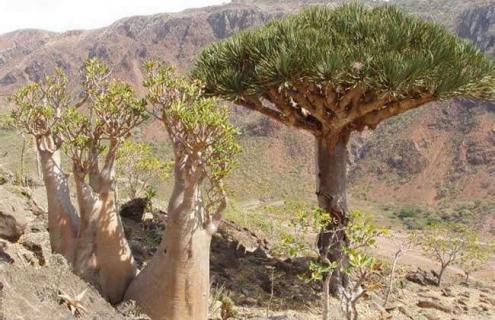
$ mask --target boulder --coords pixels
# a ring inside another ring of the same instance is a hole
[[[17,241],[24,232],[28,223],[33,219],[33,215],[29,210],[26,198],[20,194],[16,193],[2,185],[0,188],[0,193],[2,196],[2,200],[0,203],[0,238],[2,238],[13,242]]]
[[[417,306],[421,308],[434,309],[439,310],[446,313],[452,313],[452,309],[448,307],[441,304],[442,303],[426,300],[420,300],[417,304]]]
[[[422,285],[436,285],[437,281],[437,279],[425,271],[418,268],[418,270],[414,272],[410,272],[406,275],[406,279],[409,281]]]
[[[143,215],[147,209],[151,207],[151,200],[144,198],[137,198],[132,200],[131,200],[121,206],[120,213],[121,216],[132,220],[136,222],[141,222]]]

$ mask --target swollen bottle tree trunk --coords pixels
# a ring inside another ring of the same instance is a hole
[[[175,162],[174,178],[175,177],[174,189],[169,202],[166,230],[159,248],[152,260],[130,285],[126,297],[137,301],[144,311],[154,319],[173,320],[206,320],[208,316],[210,243],[212,236],[217,230],[226,206],[226,195],[223,186],[223,178],[230,172],[233,163],[232,158],[240,150],[235,141],[236,131],[228,122],[229,116],[226,109],[218,106],[216,100],[203,97],[201,86],[185,77],[177,77],[171,67],[155,62],[151,62],[146,65],[148,76],[144,83],[149,92],[148,96],[157,116],[165,125],[173,146]]]
[[[79,217],[71,201],[67,179],[61,167],[60,154],[58,150],[54,151],[47,150],[45,144],[37,143],[46,191],[48,204],[48,226],[51,245],[53,252],[61,254],[69,261],[73,261],[75,254],[79,224]]]
[[[101,208],[101,203],[88,184],[85,183],[85,174],[75,164],[73,170],[80,216],[80,228],[77,240],[77,248],[73,266],[76,272],[88,281],[98,285],[97,263],[95,254],[96,248],[95,238],[98,227],[98,219]]]
[[[99,280],[103,293],[111,303],[117,303],[123,300],[125,292],[131,281],[135,277],[137,269],[127,240],[121,220],[116,208],[114,191],[109,188],[104,186],[99,194],[99,199],[101,202],[101,207],[97,222],[98,226],[95,237],[95,253],[99,274]]]
[[[99,286],[104,296],[112,303],[117,303],[121,301],[129,284],[136,274],[137,269],[125,234],[124,229],[116,208],[114,187],[115,183],[114,170],[116,151],[119,144],[117,139],[112,139],[106,157],[104,166],[101,171],[98,166],[98,158],[91,155],[86,163],[77,157],[73,157],[75,177],[79,207],[81,214],[81,225],[78,240],[78,248],[75,261],[75,268],[78,273]],[[88,182],[85,181],[88,176]]]
[[[348,134],[341,134],[336,143],[323,138],[317,138],[316,142],[317,162],[317,195],[320,208],[329,213],[331,219],[326,226],[320,233],[318,237],[318,247],[321,255],[325,256],[332,262],[338,261],[343,264],[347,263],[346,259],[342,257],[343,254],[342,249],[349,244],[343,229],[346,225],[348,221],[348,213],[346,189],[347,184],[346,173],[347,160],[348,154],[347,150]],[[331,277],[329,285],[330,292],[334,295],[340,294],[343,288],[348,285],[348,277],[340,272],[338,267],[332,274],[326,275]]]
[[[97,60],[93,59],[84,62],[82,83],[84,96],[82,100],[76,103],[68,96],[67,79],[61,70],[37,83],[32,83],[19,90],[12,100],[16,105],[13,115],[15,122],[26,133],[35,136],[47,192],[49,217],[49,230],[53,251],[63,254],[73,265],[76,272],[95,283],[110,302],[117,303],[121,301],[130,281],[135,277],[136,269],[130,248],[125,237],[123,227],[116,209],[114,186],[114,167],[116,152],[122,141],[130,136],[132,131],[146,119],[144,99],[138,99],[129,84],[110,78],[110,69]],[[80,220],[71,202],[67,180],[62,170],[58,151],[63,141],[65,150],[73,162],[77,198],[81,216]],[[101,155],[105,155],[105,164],[101,172],[98,165]]]
[[[204,226],[205,217],[198,184],[193,181],[188,181],[182,178],[176,178],[174,189],[169,203],[166,230],[159,248],[149,265],[145,268],[131,284],[126,294],[127,298],[135,300],[152,319],[180,320],[184,319],[199,320],[207,320],[208,312],[209,282],[209,265],[211,234]]]

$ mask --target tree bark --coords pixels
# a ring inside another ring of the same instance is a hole
[[[323,312],[322,319],[325,320],[329,320],[331,319],[330,314],[330,277],[325,277],[325,279],[323,279],[323,306]]]
[[[104,190],[99,196],[101,203],[101,210],[98,219],[98,227],[96,231],[95,244],[95,248],[96,262],[98,267],[100,283],[104,295],[113,304],[121,302],[129,285],[136,275],[137,270],[134,259],[127,240],[125,236],[124,229],[114,201],[114,193],[110,190]]]
[[[211,234],[204,225],[204,210],[202,206],[199,188],[199,183],[192,183],[180,177],[176,174],[176,179],[168,210],[168,220],[165,233],[159,248],[149,264],[137,277],[131,284],[126,294],[126,298],[135,300],[153,320],[163,319],[170,320],[206,320],[208,316],[209,278],[209,265]]]
[[[80,173],[76,167],[74,167],[74,177],[78,202],[79,210],[81,218],[80,229],[78,234],[76,256],[74,260],[74,268],[75,272],[88,281],[99,287],[98,279],[98,275],[96,255],[96,234],[98,227],[99,214],[101,210],[101,203],[90,187],[84,180],[84,174]]]
[[[62,170],[59,151],[52,152],[44,150],[38,145],[38,149],[46,191],[48,204],[48,226],[52,251],[63,255],[66,259],[72,263],[74,258],[76,247],[76,242],[79,226],[79,218],[75,209],[71,201],[67,178]]]
[[[440,287],[442,282],[442,277],[443,279],[444,272],[447,267],[442,265],[439,273],[438,276],[437,286]]]
[[[74,170],[79,206],[81,213],[81,226],[78,238],[78,248],[75,263],[76,271],[88,280],[98,285],[103,295],[110,302],[114,304],[121,302],[129,284],[136,275],[137,270],[133,256],[126,238],[123,226],[115,204],[114,181],[114,152],[108,154],[105,166],[101,172],[94,166],[88,174],[89,182],[85,182],[86,173],[80,172],[75,165]]]
[[[317,138],[317,195],[320,208],[330,213],[332,219],[320,233],[318,237],[318,246],[321,255],[326,255],[331,262],[337,262],[346,265],[348,260],[343,254],[343,249],[348,243],[345,233],[341,229],[348,224],[348,215],[347,196],[346,192],[347,182],[346,175],[348,154],[347,149],[347,143],[349,139],[349,134],[342,132],[335,142],[328,138]],[[330,275],[330,293],[335,296],[340,296],[343,289],[349,284],[348,277],[337,269]]]

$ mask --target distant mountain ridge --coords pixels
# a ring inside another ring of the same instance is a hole
[[[495,203],[495,110],[494,103],[480,104],[452,102],[414,111],[385,123],[375,132],[356,139],[352,149],[351,165],[351,181],[355,194],[364,193],[370,200],[382,202],[412,202],[433,204],[445,199],[479,199]],[[345,1],[321,1],[235,0],[229,4],[189,10],[178,13],[124,18],[107,27],[93,30],[56,33],[34,30],[23,30],[0,35],[0,95],[10,94],[23,83],[39,80],[44,74],[58,67],[76,77],[82,61],[88,57],[99,57],[111,64],[116,75],[131,82],[139,89],[142,80],[141,65],[146,58],[157,57],[186,70],[192,65],[195,55],[208,44],[225,38],[239,31],[298,10],[309,5],[338,5]],[[241,160],[241,167],[236,174],[240,179],[238,197],[251,197],[262,185],[278,196],[290,196],[299,192],[312,196],[313,190],[314,168],[310,155],[311,149],[308,136],[286,129],[239,108],[242,119],[237,120],[244,133],[242,140],[249,154]],[[495,2],[483,0],[470,1],[456,0],[395,0],[387,1],[365,1],[370,5],[395,4],[410,12],[443,24],[450,30],[472,41],[488,54],[495,54]],[[254,157],[276,161],[256,168],[256,173],[250,166]],[[153,137],[161,133],[155,126],[143,130],[145,136]],[[265,179],[269,172],[283,178],[270,180]]]

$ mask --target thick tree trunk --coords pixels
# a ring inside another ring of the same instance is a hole
[[[134,259],[124,232],[123,226],[116,208],[114,188],[114,168],[116,145],[112,140],[102,172],[98,167],[98,160],[94,152],[92,152],[94,157],[91,161],[92,165],[89,172],[80,171],[76,164],[73,168],[76,185],[77,195],[81,216],[81,227],[78,236],[77,254],[74,265],[77,272],[86,279],[99,286],[103,296],[110,302],[114,304],[121,302],[130,283],[136,275],[137,270]],[[89,181],[85,181],[87,176]]]
[[[332,262],[340,262],[345,265],[347,261],[342,252],[343,247],[348,243],[344,233],[341,229],[348,223],[348,213],[346,189],[347,183],[346,177],[347,173],[346,170],[348,153],[347,150],[348,134],[341,134],[336,143],[332,143],[329,139],[317,139],[317,195],[320,208],[330,213],[332,219],[324,229],[320,233],[318,239],[318,245],[321,255],[326,254],[328,259]],[[342,288],[348,285],[348,277],[337,270],[331,274],[330,287],[330,291],[332,295],[336,296],[340,295]]]
[[[43,173],[43,177],[46,189],[48,205],[48,225],[51,245],[53,252],[61,254],[72,263],[73,262],[76,246],[76,242],[79,226],[79,218],[70,198],[70,195],[67,178],[62,170],[59,151],[51,152],[43,150],[38,146],[38,150]]]
[[[208,316],[209,276],[209,265],[211,234],[204,227],[204,212],[202,208],[198,183],[192,187],[187,185],[187,182],[176,177],[174,190],[170,200],[168,211],[168,220],[165,233],[159,249],[150,263],[131,284],[126,294],[126,298],[135,300],[153,320],[184,320],[206,320]]]
[[[114,191],[104,190],[100,195],[101,207],[95,241],[96,247],[96,260],[99,272],[100,283],[103,293],[111,303],[118,303],[122,300],[129,285],[136,275],[137,270],[134,259],[127,240],[125,237],[124,229],[114,201]]]
[[[99,216],[101,209],[101,202],[84,180],[84,175],[79,173],[76,167],[73,169],[74,175],[81,221],[77,242],[76,256],[74,260],[74,269],[79,275],[95,285],[99,286],[99,283],[96,256],[96,234],[98,227]]]

